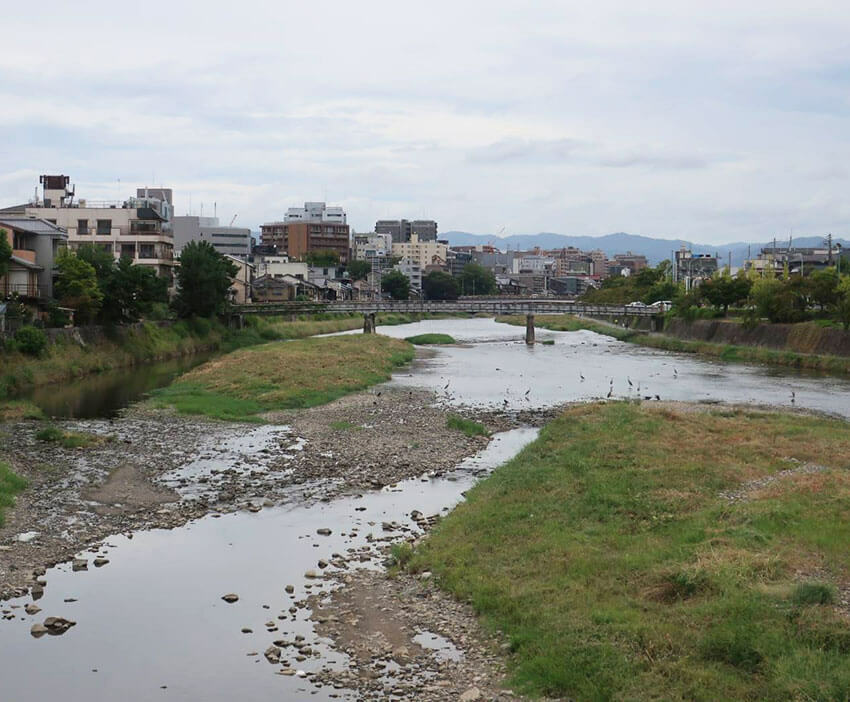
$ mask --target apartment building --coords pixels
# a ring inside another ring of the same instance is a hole
[[[5,235],[12,249],[12,255],[6,275],[0,278],[0,298],[12,295],[34,302],[52,298],[55,278],[57,274],[55,260],[60,250],[67,245],[68,236],[66,231],[47,220],[21,216],[0,217],[0,236]]]
[[[411,241],[412,237],[416,235],[419,241],[436,241],[437,237],[438,227],[436,221],[432,220],[411,220],[402,219],[400,220],[377,220],[375,227],[375,233],[391,235],[393,243],[402,243]]]
[[[303,208],[289,208],[283,221],[270,222],[261,225],[261,241],[263,246],[275,247],[277,251],[296,259],[301,259],[309,253],[316,251],[336,251],[342,263],[348,262],[350,250],[350,232],[346,220],[346,213],[339,207],[327,207],[324,202],[306,202]]]
[[[387,257],[392,255],[393,240],[391,235],[387,233],[366,233],[354,235],[353,255],[356,260],[368,260],[375,258]]]
[[[183,247],[191,241],[201,242],[205,241],[209,243],[221,254],[247,258],[251,254],[252,242],[250,229],[230,226],[222,226],[217,217],[204,217],[188,215],[186,216],[175,216],[171,219],[175,250],[179,254]]]
[[[84,243],[94,244],[113,254],[116,259],[123,257],[131,258],[134,263],[152,268],[170,283],[173,279],[174,259],[174,241],[171,225],[173,208],[170,199],[171,189],[159,189],[155,191],[161,197],[154,197],[149,189],[140,189],[141,195],[117,201],[94,201],[81,198],[75,200],[75,189],[67,175],[42,175],[39,180],[42,187],[42,197],[29,203],[0,210],[0,216],[18,215],[45,220],[67,231],[67,245],[74,250]]]
[[[433,241],[420,241],[417,234],[412,234],[410,242],[394,242],[392,245],[392,255],[408,261],[414,262],[422,269],[435,262],[435,259],[439,259],[444,265],[448,258],[448,246],[444,243]]]
[[[625,254],[616,254],[614,259],[621,267],[628,268],[631,274],[639,273],[643,269],[647,268],[648,264],[646,256],[641,254],[634,254],[630,251]]]

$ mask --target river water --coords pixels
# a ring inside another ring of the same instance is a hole
[[[261,654],[273,640],[303,635],[323,656],[292,664],[306,673],[324,666],[345,667],[348,662],[316,637],[306,608],[291,614],[288,608],[326,584],[304,576],[320,559],[373,547],[372,537],[383,538],[382,522],[396,522],[413,534],[418,529],[409,516],[414,509],[429,515],[447,512],[479,477],[506,461],[536,437],[536,429],[521,429],[498,434],[486,449],[441,479],[412,479],[383,490],[316,504],[305,504],[294,495],[290,506],[202,518],[182,528],[113,536],[99,552],[111,561],[105,567],[73,573],[67,564],[50,569],[39,615],[25,616],[21,607],[32,599],[24,598],[0,604],[17,617],[0,623],[0,699],[18,702],[41,700],[179,700],[354,699],[344,691],[317,687],[304,678],[280,676]],[[589,332],[558,333],[539,330],[538,340],[554,340],[554,345],[525,346],[522,329],[483,319],[451,319],[380,328],[379,332],[398,337],[431,332],[449,332],[460,344],[436,349],[433,356],[395,375],[391,384],[434,388],[446,403],[522,409],[604,397],[645,396],[673,400],[743,402],[791,406],[819,410],[844,416],[850,415],[850,383],[845,380],[739,364],[730,364],[632,346]],[[78,623],[62,636],[34,639],[28,634],[31,625],[47,616],[62,616]],[[207,470],[215,458],[187,457],[187,473]],[[242,447],[220,446],[222,461]],[[240,601],[227,605],[220,597],[232,591]],[[262,436],[249,435],[246,440],[263,446]],[[332,528],[331,536],[318,536],[317,529]],[[290,597],[283,588],[290,583],[296,590]],[[247,433],[265,431],[249,426]],[[270,621],[278,631],[265,630]]]

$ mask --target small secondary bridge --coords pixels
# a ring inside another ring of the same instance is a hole
[[[498,315],[526,315],[526,343],[534,343],[534,316],[538,314],[545,315],[567,314],[592,317],[636,317],[649,318],[652,330],[656,330],[661,311],[656,307],[588,304],[566,300],[515,298],[471,298],[447,301],[392,300],[305,302],[298,301],[236,305],[232,308],[234,315],[240,322],[245,315],[306,315],[324,313],[359,313],[364,315],[364,333],[374,333],[376,312],[389,312],[417,315],[426,314],[451,314],[460,313]]]

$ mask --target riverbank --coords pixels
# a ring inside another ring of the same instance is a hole
[[[850,358],[837,356],[812,354],[754,346],[714,343],[680,338],[661,333],[651,333],[584,318],[561,315],[535,315],[535,326],[556,331],[567,331],[588,330],[627,342],[667,351],[698,354],[715,357],[728,361],[776,365],[850,376]],[[498,322],[519,326],[526,326],[525,316],[502,316],[496,318]]]
[[[14,396],[29,388],[59,383],[115,369],[140,365],[166,359],[192,355],[207,351],[228,351],[276,340],[288,340],[361,328],[363,323],[362,316],[326,315],[323,319],[292,319],[280,317],[251,317],[246,326],[239,330],[229,329],[216,320],[194,319],[165,324],[149,322],[109,331],[100,329],[95,333],[75,333],[59,336],[40,357],[34,358],[18,352],[0,352],[0,400]],[[384,325],[404,324],[414,320],[411,315],[387,314],[378,316],[378,323]]]
[[[838,699],[850,691],[850,626],[850,560],[845,547],[850,528],[845,506],[850,493],[845,456],[850,455],[850,424],[802,414],[682,405],[615,403],[576,406],[544,428],[537,441],[467,493],[467,499],[442,521],[413,554],[408,570],[433,573],[439,585],[479,611],[488,629],[503,631],[511,645],[511,681],[522,691],[581,699]]]

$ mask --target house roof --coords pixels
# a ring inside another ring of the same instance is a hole
[[[32,270],[37,270],[41,271],[44,268],[32,262],[14,255],[11,256],[11,262]]]
[[[0,216],[0,227],[8,227],[16,230],[39,235],[63,236],[67,237],[66,230],[44,219],[28,217]]]

